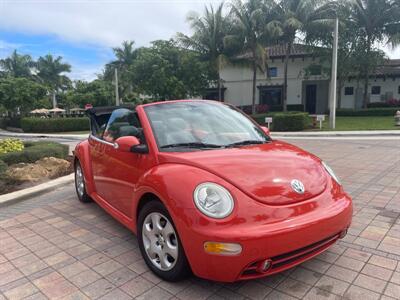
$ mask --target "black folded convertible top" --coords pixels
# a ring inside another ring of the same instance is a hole
[[[85,110],[86,115],[89,117],[90,121],[90,127],[92,134],[96,134],[101,127],[105,125],[108,121],[112,112],[117,109],[124,108],[129,109],[133,111],[135,111],[135,105],[131,104],[122,104],[124,105],[116,106],[108,106],[96,107],[90,108]]]
[[[90,116],[98,116],[106,114],[111,114],[115,109],[122,108],[126,108],[132,110],[134,110],[136,106],[133,104],[122,104],[124,105],[116,106],[105,106],[89,108],[90,109],[85,110],[85,113]]]

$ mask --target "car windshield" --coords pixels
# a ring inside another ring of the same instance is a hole
[[[161,151],[186,151],[214,149],[232,147],[237,147],[242,145],[261,144],[271,140],[263,131],[244,115],[233,107],[218,103],[214,103],[207,101],[188,101],[186,102],[164,103],[155,105],[145,106],[144,108],[152,127],[158,146]]]

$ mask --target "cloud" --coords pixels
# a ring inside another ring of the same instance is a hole
[[[211,2],[217,3],[221,1],[191,1],[175,0],[169,1],[165,0],[135,1],[90,1],[86,0],[76,1],[72,0],[66,1],[46,1],[42,0],[20,1],[3,0],[0,6],[0,29],[35,34],[53,34],[59,38],[71,42],[111,47],[119,45],[124,40],[135,40],[139,46],[148,44],[152,40],[168,38],[174,36],[177,31],[189,32],[189,28],[185,18],[190,10],[198,11],[202,10],[205,4]]]

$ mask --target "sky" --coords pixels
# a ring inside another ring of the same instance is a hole
[[[205,4],[213,3],[218,4],[221,0],[94,0],[0,0],[0,58],[6,57],[15,49],[22,54],[29,54],[35,59],[49,53],[62,56],[65,60],[72,65],[72,72],[68,75],[73,79],[93,80],[99,72],[100,73],[104,65],[113,59],[112,47],[117,47],[125,40],[134,40],[137,47],[146,46],[152,41],[159,39],[167,39],[175,36],[176,32],[191,33],[186,18],[190,11],[202,12]],[[383,49],[390,58],[400,58],[400,46],[393,51],[387,48]]]

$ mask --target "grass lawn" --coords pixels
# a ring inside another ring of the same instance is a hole
[[[357,117],[340,117],[340,116],[336,118],[336,130],[342,131],[361,130],[400,130],[400,126],[395,126],[394,117],[392,116],[379,116]],[[329,127],[329,117],[323,123],[322,130],[331,130]],[[319,122],[317,122],[317,129],[309,129],[315,131],[319,131]]]

